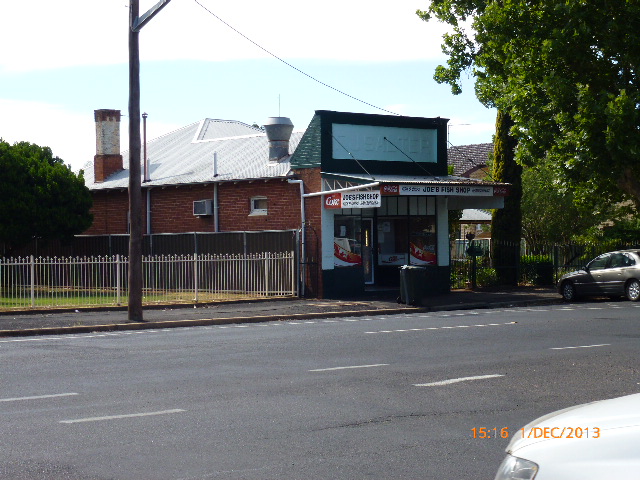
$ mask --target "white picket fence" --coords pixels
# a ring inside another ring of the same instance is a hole
[[[297,295],[296,265],[294,252],[281,253],[263,253],[251,255],[210,255],[149,256],[143,258],[143,304],[166,303],[206,302],[219,300]],[[121,305],[127,303],[128,263],[127,258],[118,255],[111,257],[53,258],[36,258],[32,257],[0,259],[0,309],[6,309],[111,305]]]

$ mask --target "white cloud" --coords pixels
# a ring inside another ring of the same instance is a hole
[[[54,156],[60,157],[67,164],[71,164],[73,171],[78,171],[95,153],[95,129],[93,118],[66,110],[58,105],[0,99],[0,134],[4,140],[10,143],[24,141],[51,148]],[[28,132],[28,138],[24,138],[24,132]]]
[[[85,167],[88,162],[92,162],[96,151],[95,122],[92,115],[70,111],[58,105],[35,102],[30,102],[0,99],[0,137],[10,143],[24,141],[51,148],[54,156],[58,156],[76,172]],[[149,122],[147,136],[150,140],[183,126],[169,123]],[[121,150],[128,150],[128,123],[123,116],[121,128]],[[28,132],[28,138],[24,138],[24,132]]]
[[[197,0],[203,5],[255,42],[282,58],[308,58],[359,61],[381,61],[441,58],[440,45],[445,27],[435,22],[425,23],[414,14],[417,8],[425,8],[425,0],[397,0],[393,2],[378,0],[326,0],[320,3],[283,0],[268,2],[257,0],[221,2],[213,0]],[[22,0],[18,2],[5,2],[0,10],[5,21],[0,32],[0,44],[7,46],[0,58],[0,70],[43,70],[70,66],[128,63],[127,31],[129,15],[125,0],[63,0],[56,2],[49,0]],[[235,59],[262,58],[269,55],[233,31],[192,0],[171,1],[140,33],[140,53],[142,61],[155,60],[186,59],[215,61]],[[139,11],[144,14],[157,0],[142,0]]]

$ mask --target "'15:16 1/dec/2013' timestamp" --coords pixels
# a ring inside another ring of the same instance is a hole
[[[600,438],[601,432],[600,427],[534,427],[529,429],[521,428],[516,431],[513,435],[518,435],[522,438],[539,439],[558,439],[565,438],[570,439],[595,438]],[[507,427],[475,427],[471,429],[472,438],[477,439],[509,439],[512,435]]]

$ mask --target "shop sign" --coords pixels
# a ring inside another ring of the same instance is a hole
[[[494,196],[494,186],[454,185],[448,185],[384,185],[382,189],[383,194],[388,195],[418,195],[441,196]],[[496,192],[495,195],[501,194],[503,196],[507,193],[500,193]]]
[[[380,191],[358,191],[356,192],[338,192],[326,195],[324,200],[325,208],[330,209],[353,208],[377,208],[381,206],[381,195]]]
[[[332,123],[332,130],[332,158],[339,160],[351,160],[355,159],[367,161],[404,162],[412,161],[423,163],[437,163],[437,128],[405,128],[369,125],[357,125]]]

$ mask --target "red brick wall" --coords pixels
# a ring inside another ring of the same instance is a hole
[[[226,183],[220,184],[218,196],[220,216],[220,231],[282,230],[299,228],[301,221],[299,186],[295,184],[290,184],[285,180],[272,180],[266,181],[261,180],[250,182]],[[251,197],[267,197],[268,215],[250,215],[250,201]]]
[[[189,185],[174,187],[175,186],[151,188],[151,233],[214,232],[214,216],[193,216],[193,202],[208,199],[213,199],[213,185]],[[146,191],[142,194],[146,201]]]
[[[111,189],[110,191],[93,191],[93,205],[91,212],[94,217],[92,226],[82,234],[91,235],[118,234],[127,233],[128,203],[128,192],[125,190],[116,191]]]
[[[218,198],[219,202],[219,231],[250,231],[296,229],[300,227],[300,184],[290,184],[285,180],[261,180],[219,184]],[[151,233],[214,232],[214,216],[199,217],[193,216],[193,201],[214,198],[214,186],[210,184],[172,187],[157,187],[151,189]],[[92,209],[94,224],[84,234],[98,235],[127,233],[128,191],[103,190],[93,192],[94,205]],[[307,293],[322,298],[321,243],[321,220],[322,204],[321,197],[305,198],[305,210],[307,230],[306,240],[307,262],[316,262],[317,268],[307,268]],[[321,188],[320,168],[298,170],[298,175],[305,183],[304,193],[318,192]],[[257,196],[267,197],[268,215],[250,215],[250,199]],[[143,228],[146,233],[146,189],[142,189]]]
[[[268,230],[296,229],[300,227],[300,206],[299,185],[277,180],[230,183],[220,183],[219,188],[219,231]],[[213,199],[215,186],[208,184],[151,188],[151,233],[214,232],[214,216],[197,217],[193,215],[193,201]],[[84,234],[98,235],[127,233],[128,195],[126,191],[100,190],[93,192],[94,205],[92,211],[94,218],[93,225]],[[268,215],[250,215],[250,199],[257,196],[266,197],[268,205]],[[146,189],[143,189],[142,199],[143,217],[143,228],[146,233]]]

